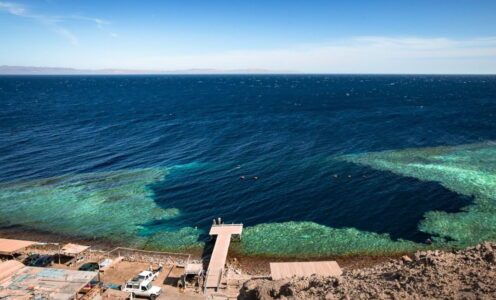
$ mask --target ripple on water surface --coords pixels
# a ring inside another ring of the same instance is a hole
[[[490,141],[482,143],[456,146],[423,148],[364,153],[334,157],[333,160],[345,161],[427,181],[436,181],[449,190],[474,198],[473,203],[456,212],[428,211],[418,226],[419,230],[433,236],[434,244],[430,246],[403,239],[392,239],[388,234],[363,231],[355,228],[334,228],[310,222],[265,223],[246,227],[238,250],[248,255],[303,256],[325,256],[366,253],[375,254],[411,251],[427,247],[468,246],[487,240],[496,240],[496,143]],[[68,175],[52,178],[13,182],[0,184],[0,215],[4,224],[19,224],[57,233],[109,239],[144,248],[168,250],[202,246],[201,236],[205,231],[186,226],[167,226],[182,218],[178,208],[157,206],[154,193],[150,187],[159,182],[166,182],[168,174],[175,169],[198,168],[199,163],[172,167],[133,169],[105,172]],[[149,225],[155,222],[162,224],[156,229],[151,230]]]

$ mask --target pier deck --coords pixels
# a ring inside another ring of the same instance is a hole
[[[243,224],[223,224],[219,225],[212,225],[209,235],[217,235],[216,241],[214,247],[208,268],[205,283],[205,288],[217,288],[221,280],[222,275],[225,264],[232,235],[241,235],[243,227]]]

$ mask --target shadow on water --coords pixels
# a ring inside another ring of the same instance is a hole
[[[210,261],[213,250],[215,243],[216,238],[214,235],[213,237],[208,235],[209,234],[203,234],[201,235],[200,235],[198,240],[204,242],[204,245],[201,256],[203,265],[203,269],[206,270],[208,269],[208,265]]]

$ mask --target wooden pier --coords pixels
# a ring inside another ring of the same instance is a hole
[[[232,235],[241,235],[243,227],[243,224],[221,224],[219,225],[212,225],[211,229],[209,234],[217,236],[216,240],[206,275],[205,284],[205,288],[212,288],[217,289],[222,279],[225,264]]]

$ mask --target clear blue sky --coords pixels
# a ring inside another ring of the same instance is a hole
[[[111,68],[165,70],[196,68],[238,69],[255,68],[309,72],[340,73],[496,73],[496,0],[467,0],[365,1],[313,1],[295,0],[277,1],[237,0],[223,1],[210,0],[188,1],[102,1],[20,0],[6,1],[0,0],[0,65],[67,67],[90,69]]]

